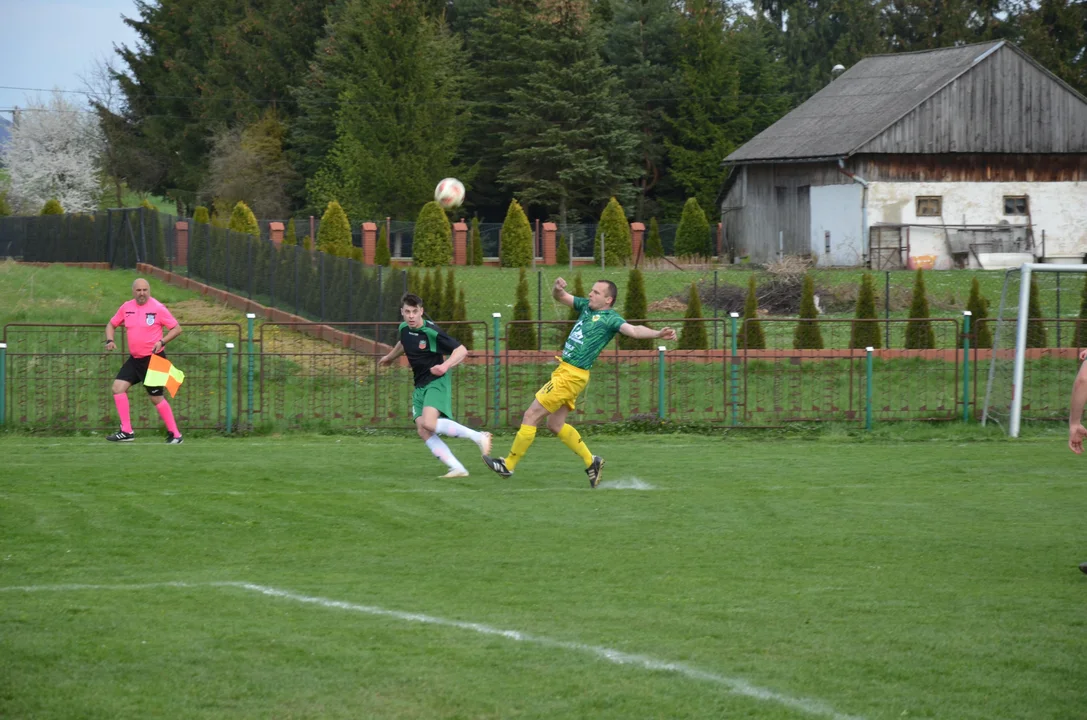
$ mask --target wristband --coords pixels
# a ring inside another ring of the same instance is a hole
[[[115,341],[111,339],[106,339],[105,342],[105,344],[109,344]]]

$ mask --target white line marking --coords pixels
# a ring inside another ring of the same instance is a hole
[[[864,720],[860,717],[840,713],[822,701],[787,695],[754,685],[741,678],[719,675],[681,663],[660,660],[649,656],[629,653],[605,647],[552,639],[512,630],[506,630],[478,623],[459,621],[418,613],[412,613],[300,594],[285,590],[251,583],[230,581],[193,583],[177,581],[139,584],[111,584],[107,585],[79,584],[16,586],[0,587],[0,592],[32,592],[98,590],[140,590],[162,588],[193,588],[208,587],[240,589],[268,596],[322,607],[445,627],[449,627],[546,647],[586,653],[618,665],[639,667],[645,670],[674,673],[688,678],[718,685],[735,694],[781,705],[810,715],[840,720]]]
[[[636,477],[624,478],[618,480],[603,482],[599,484],[597,489],[641,490],[657,490],[657,487]]]

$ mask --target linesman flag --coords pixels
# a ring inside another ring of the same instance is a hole
[[[169,392],[171,399],[175,396],[177,391],[184,380],[184,373],[176,367],[167,359],[159,355],[152,355],[143,384],[148,387],[164,387]]]

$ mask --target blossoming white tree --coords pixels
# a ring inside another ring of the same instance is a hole
[[[86,212],[96,210],[100,186],[100,163],[102,139],[96,115],[66,100],[60,92],[54,92],[47,103],[36,101],[19,111],[9,139],[2,149],[4,162],[10,177],[10,200],[19,212],[35,212],[50,198],[57,199],[66,212]]]

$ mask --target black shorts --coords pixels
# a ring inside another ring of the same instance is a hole
[[[116,375],[116,379],[127,382],[131,385],[141,384],[144,380],[149,366],[150,356],[142,358],[137,358],[130,356]],[[157,387],[144,387],[149,396],[163,396],[165,388],[161,386]],[[160,356],[165,357],[165,353],[159,353]]]

